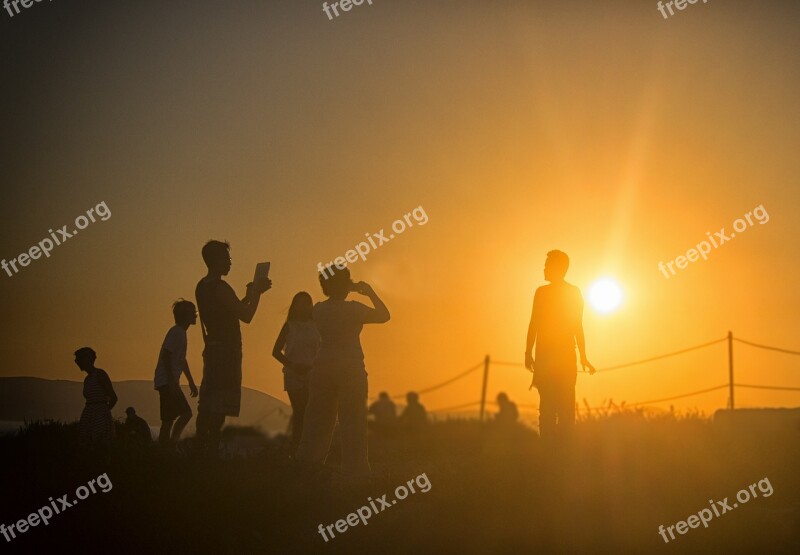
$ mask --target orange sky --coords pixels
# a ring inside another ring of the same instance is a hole
[[[4,164],[0,257],[10,259],[103,200],[112,214],[12,277],[0,272],[4,362],[0,374],[80,380],[70,353],[86,343],[99,351],[98,363],[116,380],[151,379],[161,340],[171,324],[170,303],[180,296],[191,298],[204,269],[199,248],[210,238],[230,240],[234,265],[228,280],[241,295],[257,261],[271,260],[273,284],[252,324],[244,327],[244,384],[285,399],[279,364],[269,355],[292,295],[302,289],[322,300],[314,269],[420,205],[430,217],[352,266],[353,278],[371,282],[393,313],[388,325],[367,327],[362,335],[372,394],[425,388],[479,363],[486,354],[497,360],[522,361],[533,290],[542,284],[543,256],[553,247],[566,251],[573,261],[567,279],[585,291],[598,276],[613,275],[623,287],[626,303],[614,314],[600,315],[587,306],[584,323],[589,357],[599,369],[721,338],[730,330],[744,339],[798,350],[797,314],[798,168],[798,6],[789,2],[717,2],[695,5],[665,22],[650,2],[377,2],[329,22],[315,2],[222,6],[206,1],[149,8],[138,6],[51,7],[4,26]],[[722,344],[664,362],[578,378],[577,395],[591,402],[651,400],[727,383],[726,347]],[[735,345],[737,382],[800,387],[797,358]],[[668,279],[657,268],[762,203],[770,217]],[[539,402],[524,369],[495,366],[490,373],[489,397],[503,389],[521,405]],[[473,401],[480,397],[480,372],[421,399],[431,409]],[[800,393],[737,390],[737,406],[797,406]],[[676,407],[722,408],[728,398],[725,390],[675,402]],[[199,380],[201,372],[199,329],[191,329],[189,362]]]

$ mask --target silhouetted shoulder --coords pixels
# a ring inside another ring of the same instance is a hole
[[[185,330],[178,325],[173,325],[168,331],[165,336],[163,344],[166,346],[170,346],[174,345],[179,344],[185,340],[187,335]]]
[[[539,296],[546,293],[553,286],[550,284],[539,286],[535,291],[534,297]]]
[[[577,297],[582,299],[582,293],[579,287],[569,283],[565,283],[569,288],[570,292]]]
[[[346,301],[348,306],[351,311],[362,313],[360,312],[365,312],[371,310],[371,308],[364,304],[358,301]]]
[[[112,382],[108,374],[104,369],[96,369],[96,374],[98,382],[104,386],[109,388],[113,393],[113,387]]]

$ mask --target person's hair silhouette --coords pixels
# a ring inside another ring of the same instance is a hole
[[[535,292],[525,354],[525,366],[534,373],[531,387],[536,386],[540,395],[540,407],[539,424],[541,437],[546,438],[555,434],[568,435],[575,422],[575,386],[577,375],[575,352],[576,344],[580,354],[581,364],[593,373],[594,369],[586,357],[582,320],[584,303],[580,290],[564,280],[569,266],[569,258],[564,252],[557,250],[548,251],[544,267],[544,277],[549,284],[538,288]],[[535,361],[532,352],[534,343],[536,348]]]
[[[360,339],[360,333],[364,324],[388,322],[390,315],[388,309],[372,288],[365,282],[353,283],[348,268],[328,267],[325,271],[331,274],[327,279],[321,271],[319,278],[321,288],[328,299],[316,304],[313,309],[313,316],[321,338],[321,343],[310,378],[309,399],[306,411],[304,429],[297,455],[298,461],[309,463],[323,463],[328,452],[337,415],[341,430],[342,470],[349,479],[360,481],[369,479],[370,471],[367,449],[367,376]],[[373,304],[371,308],[359,302],[345,300],[350,291],[367,296]]]
[[[319,348],[320,337],[312,318],[313,303],[311,295],[303,291],[295,295],[289,308],[286,321],[280,331],[273,348],[273,357],[283,364],[284,389],[289,397],[292,408],[290,439],[290,453],[294,456],[303,433],[304,417],[309,395],[309,373]]]

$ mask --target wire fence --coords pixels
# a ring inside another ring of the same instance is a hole
[[[640,365],[680,355],[724,342],[729,341],[729,356],[732,356],[732,341],[753,347],[791,355],[800,355],[800,351],[765,345],[733,337],[730,333],[729,336],[660,355],[618,365],[597,369],[596,372],[606,372]],[[658,399],[631,403],[624,403],[624,407],[635,407],[658,404],[704,394],[728,388],[733,392],[733,388],[745,388],[780,391],[800,391],[800,387],[757,384],[741,384],[733,382],[732,375],[732,357],[731,359],[731,379],[729,383]],[[458,374],[447,380],[419,390],[414,390],[419,394],[431,392],[447,386],[473,373],[485,365],[485,380],[488,375],[489,356],[486,360]],[[432,413],[440,413],[459,410],[487,403],[485,399],[478,401],[440,408],[428,411]],[[491,365],[525,368],[524,364],[505,361],[491,361]],[[537,405],[518,405],[519,408],[530,408],[538,411]],[[594,410],[607,407],[587,407]],[[399,399],[405,395],[397,395],[392,398]]]
[[[800,356],[800,351],[791,350],[772,346],[764,345],[730,336],[725,337],[660,355],[618,365],[597,369],[596,372],[606,372],[641,365],[698,350],[727,341],[733,341],[756,348],[792,355]],[[780,391],[800,391],[800,387],[757,384],[741,384],[732,382],[699,390],[657,399],[632,403],[625,402],[620,405],[626,407],[638,407],[663,403],[704,394],[728,388],[743,388]],[[421,389],[413,390],[418,394],[426,394],[448,386],[470,375],[484,367],[488,375],[489,357],[487,359],[461,372],[446,380]],[[429,410],[428,413],[443,413],[462,410],[483,405],[481,399],[471,402]],[[284,418],[288,419],[289,415],[278,406],[269,411],[259,419],[259,423],[276,412]],[[492,360],[491,365],[524,368],[524,364],[513,362]],[[538,406],[533,404],[517,404],[518,409],[528,409],[538,412]],[[610,399],[608,405],[597,407],[585,407],[590,410],[602,410],[617,406]],[[403,399],[406,394],[391,395],[391,399]],[[496,405],[495,402],[483,400],[483,403]]]

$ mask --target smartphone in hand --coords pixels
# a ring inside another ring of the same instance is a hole
[[[270,266],[270,262],[257,263],[254,275],[253,283],[257,283],[259,281],[263,279],[267,279],[269,274]]]

